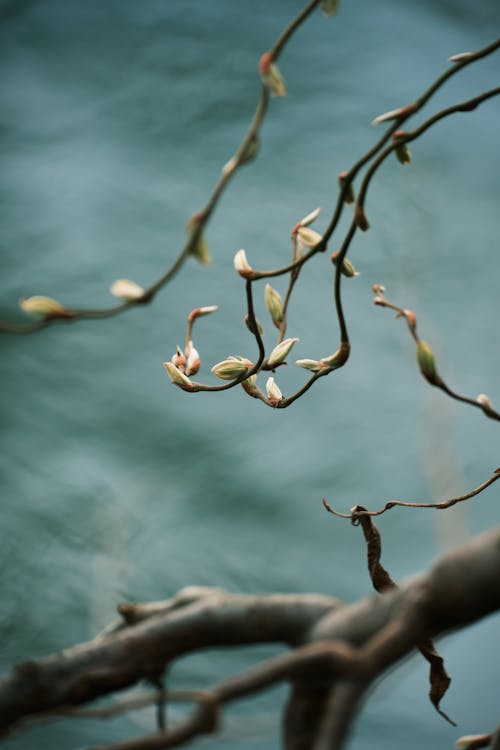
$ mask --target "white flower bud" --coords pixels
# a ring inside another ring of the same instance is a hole
[[[298,239],[303,246],[311,248],[317,245],[323,239],[322,235],[306,226],[300,226],[297,232]]]
[[[180,387],[184,390],[190,391],[194,390],[194,386],[191,380],[174,365],[170,362],[164,362],[163,365],[172,383]]]
[[[321,370],[322,366],[320,362],[316,360],[307,359],[296,360],[295,364],[299,366],[312,372],[317,372]]]
[[[322,209],[318,207],[302,219],[299,223],[299,227],[307,227],[315,221],[318,217]]]
[[[218,363],[211,368],[211,371],[219,378],[223,380],[232,380],[237,378],[246,372],[253,365],[249,360],[242,357],[235,357],[231,356],[224,360]]]
[[[267,361],[267,365],[272,368],[283,362],[295,343],[300,340],[297,338],[287,338],[278,344],[272,351]]]
[[[235,255],[234,260],[234,266],[239,275],[245,278],[250,278],[253,274],[253,270],[249,263],[244,249],[240,249]]]
[[[269,283],[266,283],[265,288],[265,295],[264,293],[265,304],[268,311],[275,326],[279,328],[281,323],[283,320],[283,301],[281,296],[278,291],[273,288]]]
[[[127,279],[118,279],[113,282],[110,288],[110,291],[113,296],[129,301],[137,300],[142,297],[144,293],[144,289],[134,281]]]
[[[172,357],[170,361],[175,367],[183,372],[185,368],[186,362],[186,358],[184,354],[179,346],[176,347],[176,353]]]
[[[195,375],[198,371],[201,364],[199,355],[198,351],[194,347],[192,341],[188,341],[185,352],[187,357],[185,370],[185,374],[188,376]]]
[[[259,63],[259,70],[263,83],[269,88],[271,95],[279,97],[286,96],[286,84],[278,68],[274,62],[273,56],[271,52],[266,52],[261,57]]]
[[[266,383],[266,390],[268,398],[272,403],[277,403],[283,399],[282,393],[279,388],[275,382],[273,377],[269,377]]]
[[[28,298],[23,298],[19,300],[19,306],[27,313],[34,316],[55,317],[72,317],[72,312],[66,309],[63,305],[53,298],[45,296],[33,296]]]

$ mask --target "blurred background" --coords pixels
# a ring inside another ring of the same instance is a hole
[[[349,366],[320,382],[288,410],[274,412],[237,389],[221,394],[186,394],[171,385],[161,365],[184,340],[186,315],[195,306],[217,304],[218,312],[197,322],[194,340],[203,360],[198,379],[214,383],[209,367],[232,353],[255,358],[255,344],[241,321],[245,312],[244,287],[232,268],[234,252],[244,247],[254,268],[272,268],[289,262],[291,226],[317,206],[324,209],[314,228],[325,229],[337,196],[337,179],[380,135],[369,123],[377,114],[413,101],[446,68],[448,56],[491,43],[500,25],[497,1],[344,2],[333,20],[316,12],[293,39],[279,62],[290,96],[271,102],[258,160],[239,172],[206,230],[214,261],[207,269],[190,260],[151,305],[112,319],[51,328],[31,336],[1,336],[1,664],[1,669],[91,638],[114,617],[118,601],[163,599],[187,584],[219,585],[235,592],[318,591],[353,601],[371,593],[361,531],[323,512],[321,496],[343,512],[358,502],[375,509],[388,499],[439,500],[479,485],[498,464],[498,425],[428,386],[417,371],[413,344],[403,323],[372,304],[371,284],[384,283],[390,300],[417,311],[420,334],[432,344],[442,377],[469,397],[486,392],[498,407],[500,360],[498,321],[499,237],[498,99],[439,124],[411,146],[414,164],[405,168],[391,158],[378,173],[365,205],[372,229],[355,237],[350,257],[362,275],[343,284],[353,350]],[[260,93],[256,62],[302,5],[294,0],[240,2],[189,0],[0,0],[0,168],[1,318],[22,320],[17,299],[34,294],[51,295],[70,307],[112,305],[109,287],[114,278],[132,278],[144,287],[160,276],[183,246],[187,218],[203,206],[224,164],[237,148]],[[490,658],[498,645],[498,617],[440,642],[453,682],[442,708],[460,724],[454,730],[435,713],[427,699],[427,665],[415,657],[396,670],[375,689],[356,725],[351,747],[364,750],[450,746],[459,735],[492,730],[498,720],[498,665]],[[448,512],[395,510],[380,519],[385,564],[397,580],[427,569],[436,556],[496,523],[499,486]],[[287,395],[307,377],[292,361],[324,356],[337,349],[338,333],[333,309],[329,252],[304,268],[290,312],[288,335],[301,338],[276,380]],[[38,746],[73,749],[151,731],[154,713],[145,711],[111,722],[61,722],[10,738],[5,748],[25,750]],[[278,688],[228,711],[222,736],[197,745],[250,750],[279,747],[279,708],[286,692]],[[184,660],[173,670],[172,687],[204,687],[275,651],[256,648],[227,653],[211,652]],[[416,119],[498,85],[498,52],[451,81]],[[275,339],[263,302],[263,283],[256,287],[257,313],[271,348]],[[341,230],[328,249],[341,244]],[[284,280],[272,282],[283,295]]]

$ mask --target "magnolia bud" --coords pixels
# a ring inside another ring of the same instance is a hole
[[[320,361],[320,365],[323,367],[327,367],[331,369],[336,369],[344,365],[347,360],[348,360],[350,352],[350,344],[343,343],[336,352],[328,357],[322,358]]]
[[[234,261],[234,266],[239,275],[246,279],[252,278],[253,274],[253,270],[248,262],[245,250],[241,249],[235,254]]]
[[[274,62],[274,59],[272,53],[268,51],[261,56],[259,63],[259,71],[263,82],[269,89],[272,96],[285,96],[287,92],[285,82],[278,68]]]
[[[353,187],[350,181],[345,191],[344,200],[345,204],[351,204],[355,202],[355,195]],[[348,174],[349,173],[344,171],[340,173],[338,177],[338,181],[340,189],[344,187]]]
[[[391,139],[397,144],[396,146],[395,153],[398,160],[403,165],[411,163],[411,153],[406,143],[398,143],[398,140],[406,136],[407,132],[403,130],[396,130]]]
[[[492,414],[496,414],[492,403],[489,397],[485,394],[479,394],[476,400],[480,405],[482,409],[485,414],[491,416]]]
[[[185,374],[178,369],[175,365],[170,362],[164,362],[163,365],[166,370],[169,377],[172,383],[187,391],[194,391],[194,385]]]
[[[321,211],[321,208],[317,208],[311,212],[298,222],[297,231],[299,227],[307,227],[315,221],[318,217]]]
[[[359,276],[359,272],[356,271],[352,263],[346,258],[343,258],[341,266],[341,273],[345,276],[349,278],[356,277],[354,276]],[[337,265],[339,253],[338,252],[334,252],[331,257],[332,262]]]
[[[239,155],[239,164],[245,164],[254,160],[258,153],[260,148],[260,140],[256,134],[253,134],[248,142],[244,147]]]
[[[41,316],[46,318],[65,317],[73,317],[74,313],[63,306],[63,305],[53,298],[45,296],[33,296],[28,298],[23,298],[19,300],[19,306],[28,314],[36,316]]]
[[[255,317],[256,326],[252,323],[248,314],[244,315],[244,321],[247,328],[252,334],[256,335],[257,331],[261,338],[264,334],[262,326],[259,321]]]
[[[211,262],[211,257],[209,249],[205,239],[203,233],[199,233],[195,242],[189,253],[191,255],[197,259],[202,265],[209,265]],[[198,227],[203,217],[202,213],[197,213],[190,218],[186,226],[186,230],[190,239],[197,231]]]
[[[339,4],[339,0],[320,0],[319,6],[320,8],[326,16],[332,16],[336,14],[338,10]]]
[[[186,354],[187,358],[186,362],[185,373],[188,376],[195,375],[200,368],[201,364],[199,354],[197,350],[193,347],[192,341],[188,341],[186,348]]]
[[[248,378],[242,381],[241,384],[246,393],[255,398],[258,397],[258,389],[256,384],[257,382],[257,375],[253,374]]]
[[[188,317],[188,321],[193,321],[197,318],[205,315],[210,314],[218,309],[218,306],[213,305],[209,306],[199,307],[194,309],[189,313]]]
[[[267,361],[267,365],[272,369],[283,362],[295,343],[300,340],[297,338],[287,338],[278,344],[272,351]]]
[[[296,360],[295,364],[299,366],[312,372],[318,372],[321,370],[322,366],[320,362],[315,360],[309,359]]]
[[[416,104],[411,104],[406,106],[386,112],[378,116],[372,121],[372,125],[376,125],[386,121],[397,119],[412,114],[416,108]]]
[[[186,357],[178,345],[175,353],[172,357],[170,361],[175,367],[183,372],[186,364]]]
[[[232,380],[238,378],[248,370],[253,365],[250,361],[241,357],[234,357],[230,356],[225,360],[218,363],[211,368],[211,371],[219,378],[223,380]]]
[[[427,342],[420,340],[417,345],[417,360],[421,373],[428,382],[434,385],[438,385],[441,381],[437,371],[437,369],[433,352],[431,348]]]
[[[283,398],[282,394],[279,388],[275,382],[273,377],[270,377],[266,383],[266,390],[268,398],[272,405],[277,405]]]
[[[283,302],[281,296],[278,291],[273,288],[268,282],[265,286],[265,304],[275,326],[279,328],[283,320]]]
[[[474,53],[472,52],[464,52],[462,53],[458,53],[453,55],[448,58],[448,61],[457,63],[462,61],[468,59],[474,55]]]
[[[144,293],[144,289],[134,281],[127,279],[118,279],[113,282],[110,288],[110,291],[113,296],[129,301],[140,299]]]
[[[363,231],[367,231],[369,228],[369,223],[363,208],[360,204],[356,204],[354,218],[356,225]]]
[[[306,226],[300,226],[297,231],[297,235],[300,242],[303,246],[311,248],[315,246],[322,241],[323,238],[322,235]]]

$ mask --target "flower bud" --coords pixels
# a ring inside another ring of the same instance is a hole
[[[341,273],[346,277],[351,278],[357,276],[359,276],[359,272],[356,271],[352,263],[346,258],[343,258],[341,266]],[[338,252],[334,252],[331,257],[332,262],[337,265],[339,253]]]
[[[298,223],[298,227],[307,227],[315,221],[318,217],[322,209],[318,207],[307,215]]]
[[[259,152],[260,146],[260,141],[259,137],[255,134],[253,134],[248,142],[244,147],[239,156],[239,164],[243,165],[254,160]]]
[[[189,254],[196,258],[202,265],[209,265],[211,262],[211,257],[209,249],[203,234],[204,233],[200,232],[192,248],[190,249]],[[195,213],[189,220],[186,226],[186,230],[190,239],[197,231],[200,223],[203,217],[202,213]]]
[[[247,313],[244,317],[244,321],[247,328],[251,333],[255,335],[257,331],[261,337],[265,334],[264,333],[262,326],[259,321],[255,318],[256,327],[251,321]]]
[[[234,266],[239,275],[244,278],[248,279],[252,278],[253,274],[253,270],[248,262],[245,250],[241,249],[235,254],[234,261]]]
[[[197,318],[205,315],[210,314],[218,309],[218,306],[214,305],[210,306],[200,307],[194,309],[189,313],[188,317],[188,321],[193,321]]]
[[[320,0],[319,7],[327,17],[335,15],[337,13],[339,5],[339,0]]]
[[[278,68],[274,62],[274,59],[272,53],[268,51],[261,56],[259,63],[259,71],[263,82],[269,89],[272,96],[285,96],[287,92],[285,82]]]
[[[295,364],[299,366],[312,372],[318,372],[321,370],[322,366],[320,362],[315,360],[309,359],[296,360]]]
[[[474,55],[474,53],[472,52],[465,52],[461,53],[458,53],[451,56],[448,59],[449,62],[453,62],[457,63],[462,61],[468,59]]]
[[[378,116],[372,121],[371,125],[376,125],[386,121],[397,119],[412,114],[416,108],[416,104],[411,104],[403,107],[386,112]]]
[[[187,357],[185,370],[185,374],[188,376],[195,375],[200,368],[201,364],[199,355],[198,351],[194,347],[192,341],[188,341],[185,352]]]
[[[363,207],[358,203],[355,208],[354,219],[357,226],[363,231],[367,231],[370,226]]]
[[[336,352],[328,357],[322,358],[319,362],[322,367],[327,367],[331,369],[336,369],[344,365],[347,361],[349,357],[350,351],[350,344],[343,343]]]
[[[396,156],[399,162],[403,165],[411,163],[411,153],[406,143],[398,143],[398,139],[399,140],[407,135],[407,132],[403,130],[396,130],[391,139],[397,144],[395,151]]]
[[[306,226],[300,226],[297,231],[297,235],[300,242],[303,246],[311,248],[315,246],[322,241],[323,238],[322,235]]]
[[[283,398],[282,394],[279,388],[275,382],[273,377],[269,377],[266,383],[266,390],[268,398],[272,405],[277,405]]]
[[[351,204],[355,202],[355,195],[353,187],[350,181],[345,191],[344,200],[345,204]],[[349,172],[343,171],[338,175],[338,181],[340,189],[343,189],[345,183]]]
[[[420,340],[417,345],[417,360],[421,373],[428,382],[434,385],[438,385],[441,381],[437,371],[437,369],[433,352],[431,348],[427,342]]]
[[[175,353],[172,357],[170,361],[175,367],[183,372],[186,364],[186,357],[178,345]]]
[[[279,328],[283,320],[283,302],[281,296],[278,291],[273,288],[269,283],[266,283],[265,288],[265,304],[275,326]]]
[[[488,736],[482,735],[470,735],[466,736],[463,736],[455,741],[455,747],[459,748],[459,750],[471,750],[482,747],[488,747],[490,744]]]
[[[267,361],[267,365],[272,369],[283,362],[295,343],[300,340],[297,338],[287,338],[280,342],[272,351]]]
[[[255,398],[259,397],[258,396],[258,388],[256,384],[257,382],[257,375],[253,374],[248,378],[242,381],[241,384],[246,393]]]
[[[489,397],[485,394],[479,394],[476,400],[481,407],[484,413],[490,416],[495,413],[493,405]]]
[[[226,380],[232,380],[238,378],[248,370],[253,365],[250,361],[241,357],[234,357],[230,356],[225,360],[218,363],[211,368],[211,370],[219,379]]]
[[[194,385],[185,374],[178,369],[175,365],[170,362],[164,362],[163,365],[172,383],[176,385],[184,390],[189,391],[194,391]]]
[[[47,318],[66,317],[73,317],[74,313],[63,306],[63,305],[53,298],[45,296],[33,296],[28,298],[23,298],[19,300],[19,305],[22,310],[31,315],[40,316]]]
[[[110,288],[110,291],[113,296],[129,301],[140,299],[144,293],[144,289],[134,281],[127,279],[118,279],[113,282]]]

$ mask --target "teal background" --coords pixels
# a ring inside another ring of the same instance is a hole
[[[443,71],[449,55],[489,44],[500,24],[497,2],[345,2],[334,20],[315,13],[290,43],[280,63],[290,96],[271,102],[258,160],[239,172],[206,231],[214,262],[204,269],[191,260],[151,305],[112,319],[51,328],[31,336],[1,336],[1,669],[90,638],[113,618],[118,601],[165,598],[187,584],[217,585],[243,592],[320,591],[352,601],[371,593],[361,532],[323,512],[321,496],[344,512],[357,502],[376,508],[388,499],[439,500],[479,485],[498,464],[498,427],[478,411],[448,400],[421,380],[405,325],[372,304],[372,283],[385,283],[389,298],[418,312],[420,334],[432,344],[444,379],[472,398],[484,391],[499,405],[498,238],[500,231],[498,149],[499,100],[441,123],[412,146],[414,164],[404,168],[390,159],[379,172],[365,204],[372,230],[355,238],[350,256],[362,276],[343,285],[353,350],[348,367],[323,380],[288,410],[272,411],[237,389],[221,394],[186,394],[171,386],[161,365],[183,341],[187,313],[195,306],[218,304],[218,312],[197,322],[195,342],[204,363],[198,379],[213,382],[209,367],[231,353],[255,357],[255,344],[241,321],[245,311],[243,286],[233,269],[233,253],[244,247],[253,266],[269,268],[289,262],[289,230],[306,212],[323,207],[317,230],[325,229],[337,196],[336,176],[369,148],[379,134],[369,123],[377,114],[412,101]],[[222,167],[240,142],[259,95],[256,62],[302,5],[294,0],[241,2],[188,0],[86,0],[0,1],[0,170],[1,316],[20,320],[18,297],[44,293],[74,307],[110,305],[109,283],[124,276],[148,286],[171,262],[183,244],[186,219],[204,205]],[[397,669],[374,690],[354,730],[353,749],[449,747],[459,735],[492,730],[497,721],[498,619],[493,618],[439,644],[454,682],[442,706],[460,724],[456,731],[435,714],[427,699],[426,665],[416,657]],[[397,580],[426,569],[438,554],[496,523],[499,488],[495,485],[481,496],[446,513],[396,510],[380,519],[386,565]],[[304,382],[304,373],[291,365],[296,358],[325,356],[337,348],[338,334],[331,301],[331,267],[326,254],[305,267],[290,314],[289,335],[300,337],[287,368],[275,376],[285,395]],[[145,711],[113,722],[61,722],[18,735],[4,744],[10,750],[44,747],[76,748],[149,732],[153,713]],[[278,710],[285,691],[275,690],[229,710],[222,737],[198,743],[199,747],[278,748]],[[273,651],[269,648],[192,657],[175,666],[172,687],[203,687]],[[421,116],[498,85],[498,55],[473,65],[439,92]],[[275,339],[257,287],[258,312],[270,347]]]

